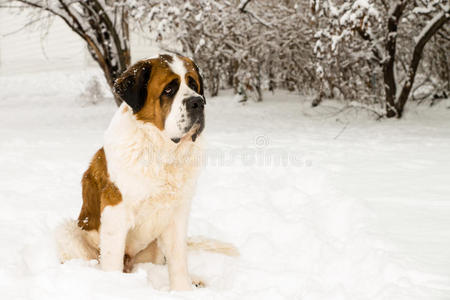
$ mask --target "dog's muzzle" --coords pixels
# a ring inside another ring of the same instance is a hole
[[[186,103],[186,107],[188,112],[191,113],[198,113],[203,112],[204,108],[205,103],[206,105],[204,98],[199,96],[194,96],[186,99],[185,98]]]
[[[204,107],[206,103],[204,97],[198,96],[190,96],[192,97],[184,98],[183,102],[186,108],[187,118],[190,122],[184,128],[185,133],[189,132],[194,125],[198,125],[198,128],[192,136],[192,141],[195,142],[196,138],[200,135],[204,128]],[[182,138],[173,138],[171,139],[174,143],[178,143]]]

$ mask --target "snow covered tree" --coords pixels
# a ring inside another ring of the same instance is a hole
[[[401,118],[406,103],[410,95],[423,54],[424,48],[434,35],[445,26],[450,18],[450,7],[447,1],[433,0],[408,1],[358,0],[349,1],[311,0],[311,8],[318,23],[317,40],[315,50],[319,60],[318,69],[327,82],[327,86],[331,91],[335,88],[339,89],[345,97],[354,98],[370,95],[378,99],[376,84],[381,76],[384,88],[384,98],[385,116]]]
[[[205,80],[206,90],[215,97],[221,88],[232,88],[246,99],[262,100],[262,91],[279,88],[306,93],[312,92],[318,95],[312,105],[318,105],[323,97],[351,100],[371,109],[379,105],[383,115],[390,117],[401,117],[407,100],[435,95],[448,95],[450,88],[450,56],[449,22],[450,14],[448,0],[277,0],[147,0],[78,0],[0,0],[4,2],[18,2],[60,18],[85,41],[93,57],[105,73],[106,80],[110,86],[130,62],[129,28],[152,32],[161,48],[191,56],[198,64]]]
[[[150,24],[151,30],[157,33],[157,37],[162,41],[162,47],[172,51],[180,51],[192,57],[198,64],[203,73],[207,89],[213,96],[217,95],[220,87],[234,87],[236,91],[240,85],[247,90],[256,92],[255,100],[261,100],[261,89],[258,49],[261,49],[255,40],[258,29],[252,25],[247,17],[239,13],[237,2],[197,0],[166,0],[152,2],[151,9],[139,15],[144,19],[143,23]]]
[[[170,50],[180,51],[193,57],[203,72],[207,88],[212,95],[217,95],[220,88],[231,87],[237,92],[243,92],[251,99],[258,101],[262,100],[262,89],[272,90],[277,87],[292,90],[300,90],[306,87],[312,88],[310,83],[314,78],[314,65],[311,59],[312,53],[311,40],[312,32],[307,25],[308,21],[304,13],[309,4],[297,1],[285,0],[281,2],[276,0],[261,1],[237,0],[226,1],[188,0],[165,0],[153,2],[148,11],[139,14],[145,21],[163,42],[163,47]]]
[[[3,2],[23,4],[23,8],[35,8],[37,12],[61,18],[70,28],[74,32],[82,39],[86,42],[87,47],[92,57],[98,64],[102,70],[109,86],[112,88],[114,82],[123,71],[129,66],[130,62],[129,29],[129,11],[136,8],[139,5],[145,5],[145,1],[140,2],[134,1],[133,2],[122,0],[82,0],[78,1],[66,0],[9,0]],[[121,101],[117,96],[114,101],[119,105]]]
[[[395,69],[396,41],[398,28],[400,24],[402,15],[405,14],[405,10],[408,4],[407,0],[403,0],[391,6],[388,13],[388,35],[385,47],[388,56],[383,68],[386,98],[387,117],[401,117],[406,103],[412,89],[420,62],[423,56],[423,51],[426,45],[437,31],[443,27],[450,18],[450,5],[444,1],[419,1],[415,3],[410,13],[413,14],[413,18],[419,18],[421,14],[426,16],[425,25],[417,36],[414,37],[414,45],[403,81],[400,85],[401,89],[397,94],[397,88],[399,85],[395,77]]]

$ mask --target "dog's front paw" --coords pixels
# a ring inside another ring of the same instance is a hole
[[[195,275],[191,275],[191,277],[192,285],[196,287],[197,288],[204,288],[206,285],[202,279]]]

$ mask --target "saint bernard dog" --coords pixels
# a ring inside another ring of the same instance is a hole
[[[202,79],[194,62],[188,58],[177,55],[161,55],[156,58],[139,61],[123,73],[115,82],[114,91],[123,101],[113,118],[104,136],[104,146],[97,151],[82,178],[82,192],[83,204],[77,221],[67,221],[56,229],[57,246],[61,262],[76,258],[98,260],[102,270],[131,272],[134,264],[139,262],[168,263],[170,290],[191,290],[193,283],[188,273],[187,260],[187,248],[193,248],[219,252],[229,255],[237,255],[237,251],[232,245],[208,239],[190,239],[186,238],[189,212],[200,165],[202,132],[205,124],[204,107],[206,103],[204,95]]]

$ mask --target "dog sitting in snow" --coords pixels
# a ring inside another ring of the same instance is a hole
[[[75,258],[98,259],[103,270],[131,272],[133,264],[140,262],[168,263],[170,286],[171,290],[191,290],[193,285],[187,269],[187,248],[203,249],[235,255],[237,250],[228,244],[205,239],[187,241],[186,234],[191,201],[197,180],[201,150],[201,135],[205,121],[204,112],[205,100],[202,80],[197,67],[192,60],[182,56],[162,55],[156,58],[140,61],[131,67],[115,82],[114,91],[124,101],[113,118],[104,136],[104,145],[94,156],[82,179],[83,204],[77,221],[67,222],[57,230],[57,243],[61,262]]]

